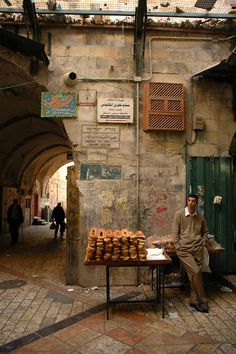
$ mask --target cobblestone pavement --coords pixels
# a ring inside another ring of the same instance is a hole
[[[83,353],[87,354],[114,353],[128,353],[133,354],[150,353],[236,353],[236,298],[235,291],[230,291],[236,282],[236,275],[227,276],[227,285],[220,280],[207,282],[206,286],[209,300],[210,310],[208,314],[200,313],[189,307],[189,289],[171,288],[166,288],[165,313],[165,318],[162,320],[160,304],[151,305],[146,303],[132,304],[117,304],[110,309],[110,319],[106,321],[106,316],[104,304],[105,298],[105,288],[99,288],[84,289],[78,286],[66,286],[63,282],[63,273],[65,241],[52,246],[52,235],[48,233],[48,226],[39,226],[29,228],[25,235],[25,239],[13,249],[9,247],[7,237],[0,242],[0,353],[12,352],[17,353]],[[132,299],[147,299],[153,295],[150,285],[142,285],[138,287],[111,287],[111,298],[117,298],[122,295]]]

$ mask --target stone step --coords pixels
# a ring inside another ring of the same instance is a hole
[[[41,218],[36,216],[36,217],[33,218],[32,226],[33,225],[45,225],[49,223],[44,219],[41,219]]]

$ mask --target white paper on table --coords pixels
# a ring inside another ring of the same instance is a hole
[[[164,260],[167,258],[163,255],[153,255],[151,256],[147,255],[147,260]]]
[[[165,255],[163,253],[163,249],[157,248],[148,248],[147,251],[147,260],[162,260],[166,259]]]

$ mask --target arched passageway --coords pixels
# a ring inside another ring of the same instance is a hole
[[[20,69],[17,65],[0,56],[0,100],[1,104],[0,119],[0,233],[7,232],[6,211],[13,198],[17,197],[20,201],[25,215],[25,226],[30,225],[34,216],[40,213],[40,207],[48,197],[46,194],[46,188],[49,179],[58,168],[69,162],[67,157],[71,155],[71,145],[66,133],[62,120],[59,118],[41,118],[40,114],[41,106],[41,92],[47,91],[47,88],[39,84],[36,80],[32,79],[24,69]]]

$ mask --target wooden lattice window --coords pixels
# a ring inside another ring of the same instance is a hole
[[[161,83],[151,82],[144,86],[144,130],[147,131],[163,130],[170,131],[184,131],[185,127],[184,110],[184,90],[182,84],[172,83]]]

